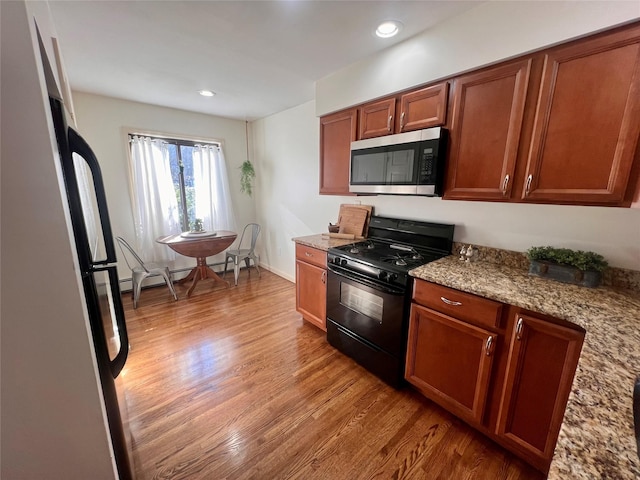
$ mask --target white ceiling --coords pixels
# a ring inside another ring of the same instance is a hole
[[[73,1],[51,0],[50,5],[71,87],[75,90],[244,120],[261,118],[314,99],[314,81],[373,54],[477,5],[477,1],[332,1],[325,0],[251,1]],[[372,34],[378,23],[388,19],[399,20],[405,26],[400,34],[392,39],[379,39]],[[212,98],[201,97],[196,91],[209,88],[218,94]]]

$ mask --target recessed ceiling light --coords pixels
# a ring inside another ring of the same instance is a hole
[[[402,26],[401,22],[393,21],[385,21],[378,26],[375,32],[376,36],[383,38],[387,38],[395,36],[401,30]]]
[[[208,90],[200,90],[198,93],[203,96],[208,97],[213,97],[215,94],[215,92]]]

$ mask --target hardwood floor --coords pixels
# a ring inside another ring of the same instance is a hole
[[[542,479],[539,473],[409,388],[394,390],[327,344],[323,332],[303,321],[295,309],[295,285],[265,270],[260,278],[243,270],[237,287],[226,288],[201,281],[190,299],[185,299],[186,287],[176,286],[180,299],[174,303],[166,286],[143,290],[137,310],[133,310],[129,293],[124,295],[131,350],[122,378],[129,411],[129,420],[134,442],[134,462],[138,480],[165,479],[470,479]]]

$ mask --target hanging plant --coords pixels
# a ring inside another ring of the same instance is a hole
[[[254,167],[249,158],[249,148],[248,125],[248,121],[245,120],[245,128],[246,154],[246,159],[240,167],[241,173],[240,182],[241,192],[245,193],[251,197],[252,195],[253,181],[255,178],[255,172]]]
[[[243,162],[240,168],[241,172],[240,182],[241,192],[246,193],[250,196],[252,195],[253,181],[255,177],[255,172],[253,164],[248,160]]]

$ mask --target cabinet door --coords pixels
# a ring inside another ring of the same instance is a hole
[[[493,359],[496,335],[488,331],[412,303],[405,378],[426,396],[460,417],[477,423],[481,422],[485,407]]]
[[[396,102],[396,98],[392,98],[372,103],[359,107],[359,133],[358,138],[363,139],[381,136],[393,133]]]
[[[531,59],[514,63],[467,75],[456,79],[454,84],[453,103],[450,137],[450,151],[447,170],[447,185],[443,198],[456,199],[500,200],[510,197],[519,145],[531,63]]]
[[[584,336],[582,332],[561,326],[526,315],[518,315],[515,328],[512,337],[507,365],[506,378],[501,399],[496,432],[528,457],[533,464],[544,471],[548,469],[553,454],[577,364]]]
[[[326,331],[326,270],[304,262],[296,261],[296,310],[301,313],[304,319],[325,331]]]
[[[320,194],[337,194],[342,195],[349,194],[349,178],[350,146],[351,142],[356,140],[357,114],[357,109],[351,109],[320,118]]]
[[[448,90],[448,83],[446,82],[440,84],[407,93],[401,96],[400,103],[400,111],[397,132],[403,132],[444,125],[446,121],[446,117]]]
[[[640,132],[640,27],[586,40],[567,47],[554,49],[546,55],[522,195],[522,199],[568,203],[604,204],[622,202],[625,193]]]

